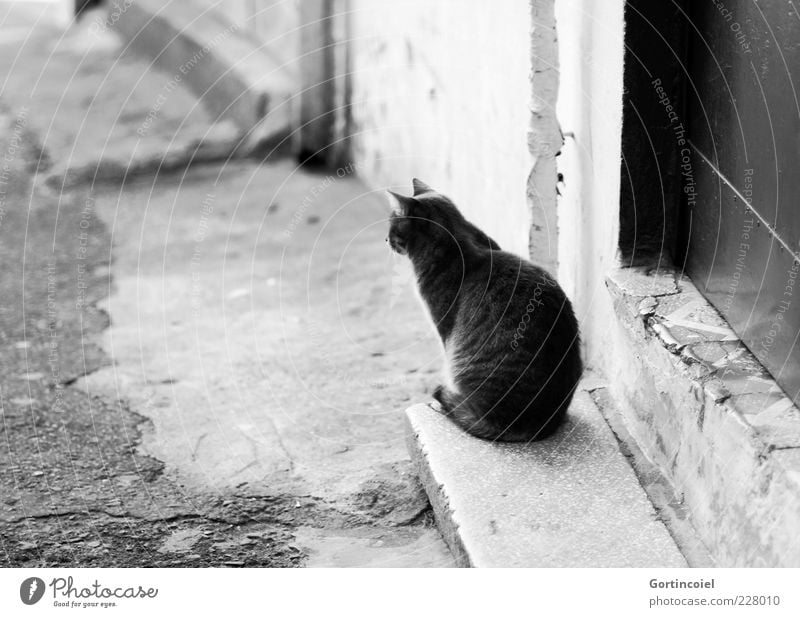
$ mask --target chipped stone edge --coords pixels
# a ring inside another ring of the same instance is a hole
[[[450,551],[457,566],[467,568],[475,566],[469,552],[462,542],[459,530],[459,525],[450,506],[450,499],[444,486],[434,477],[428,454],[420,436],[419,431],[415,426],[411,413],[415,408],[424,407],[432,408],[428,403],[411,406],[404,414],[405,419],[407,448],[420,481],[427,494],[432,507],[437,527]]]
[[[614,302],[617,316],[629,326],[628,331],[642,336],[647,342],[659,345],[677,359],[676,367],[682,377],[692,382],[692,388],[702,390],[702,398],[725,406],[740,422],[750,428],[755,438],[761,442],[765,451],[800,448],[800,441],[794,447],[776,446],[769,443],[746,418],[739,406],[739,399],[751,393],[743,392],[732,395],[723,382],[714,375],[715,370],[695,355],[687,345],[675,339],[663,319],[656,314],[659,298],[666,295],[680,295],[683,291],[682,287],[695,292],[694,285],[687,277],[678,277],[676,272],[676,289],[657,293],[647,293],[643,295],[626,285],[635,279],[646,280],[652,275],[645,269],[626,268],[627,272],[638,270],[638,276],[627,274],[624,283],[613,273],[607,277],[607,286]],[[771,389],[781,390],[770,376],[765,380],[763,376],[768,374],[764,368],[761,374],[753,376],[771,383]],[[753,365],[762,366],[749,350],[745,349],[741,356],[747,356]],[[706,309],[718,313],[713,306],[706,302]],[[794,410],[800,423],[800,410],[794,405]],[[761,424],[760,428],[770,428],[768,424]],[[642,325],[634,325],[638,320]],[[774,430],[782,428],[775,425]]]
[[[671,482],[691,513],[693,525],[715,561],[722,566],[800,566],[800,550],[794,558],[786,548],[787,540],[796,537],[800,512],[800,454],[799,447],[775,447],[740,413],[735,398],[703,363],[698,364],[687,349],[662,330],[651,299],[695,289],[691,281],[674,273],[676,289],[656,289],[651,272],[646,269],[625,268],[609,273],[606,282],[623,335],[623,351],[618,351],[620,365],[613,368],[614,379],[609,389],[620,408],[628,433],[647,458],[651,460]],[[730,453],[739,454],[735,461]]]

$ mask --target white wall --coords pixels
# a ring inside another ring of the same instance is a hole
[[[350,59],[352,74],[353,126],[352,148],[359,174],[372,185],[410,191],[411,177],[418,177],[450,196],[466,215],[507,249],[527,257],[531,217],[526,198],[526,184],[533,165],[526,138],[530,117],[530,10],[528,2],[490,2],[475,0],[351,0]]]
[[[597,366],[608,366],[607,361],[614,353],[610,324],[616,323],[604,280],[606,272],[618,265],[617,256],[619,220],[624,34],[624,0],[557,0],[556,9],[561,75],[557,112],[564,134],[574,133],[574,137],[567,137],[557,166],[564,177],[559,203],[559,280],[573,301],[581,326],[588,359]]]
[[[554,271],[557,251],[553,161],[557,130],[552,118],[552,101],[558,81],[552,29],[532,38],[531,31],[541,20],[552,22],[552,0],[486,2],[482,0],[335,0],[331,5],[338,16],[335,22],[344,28],[347,63],[337,60],[336,93],[341,96],[344,83],[341,73],[348,68],[351,106],[350,144],[358,174],[372,187],[410,190],[411,177],[419,177],[454,199],[470,219],[490,233],[504,248],[534,259]],[[314,61],[320,56],[312,39],[322,33],[300,22],[299,0],[201,0],[217,6],[275,50],[282,49],[288,62],[294,62],[299,36],[287,32],[298,26],[312,36],[301,51]],[[545,97],[532,100],[537,113],[531,114],[531,49],[538,47],[542,57],[536,69]],[[529,151],[528,134],[549,143],[545,152]],[[343,136],[342,113],[336,116],[338,138]],[[341,29],[336,35],[337,43],[343,43]],[[301,0],[318,4],[322,0]]]

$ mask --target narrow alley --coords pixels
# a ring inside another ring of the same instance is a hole
[[[121,42],[90,21],[65,33],[35,10],[0,3],[0,26],[6,33],[0,51],[0,119],[4,124],[0,232],[3,261],[0,312],[2,447],[0,451],[0,546],[7,566],[450,566],[453,560],[434,525],[428,501],[413,472],[404,441],[402,409],[433,389],[441,359],[439,345],[411,292],[411,270],[385,246],[388,209],[382,198],[353,177],[352,169],[306,170],[285,157],[230,158],[237,135],[234,126],[214,122],[182,86],[166,88],[172,78],[125,51]]]

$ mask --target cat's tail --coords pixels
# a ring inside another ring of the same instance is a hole
[[[521,431],[507,426],[503,427],[499,426],[487,419],[486,411],[480,408],[476,401],[440,386],[433,392],[433,397],[441,406],[441,412],[466,432],[478,438],[493,441],[518,442],[529,442],[545,438],[553,433],[558,425],[559,421],[550,421],[536,431]]]

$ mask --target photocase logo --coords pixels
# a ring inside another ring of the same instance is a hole
[[[30,577],[23,581],[20,587],[20,597],[23,603],[27,605],[31,605],[35,604],[43,597],[45,590],[45,584],[43,580],[37,577]]]

